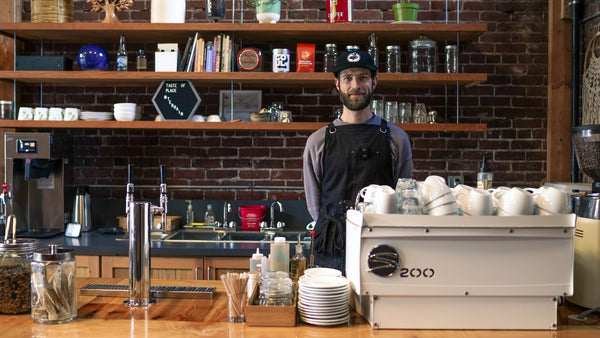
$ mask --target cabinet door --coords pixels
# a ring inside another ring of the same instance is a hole
[[[205,257],[205,279],[210,280],[220,280],[220,275],[229,272],[249,272],[249,258],[243,257]]]
[[[180,280],[198,280],[204,278],[203,271],[203,258],[187,258],[165,257],[151,257],[151,264],[150,279],[157,279]],[[129,258],[126,256],[102,256],[102,277],[117,278],[129,278]]]
[[[75,255],[76,261],[76,277],[100,277],[100,256]]]

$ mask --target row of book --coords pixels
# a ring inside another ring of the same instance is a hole
[[[212,38],[204,38],[199,36],[197,32],[193,38],[189,36],[178,67],[178,71],[193,72],[232,72],[232,54],[233,44],[231,38],[228,34],[219,34]]]

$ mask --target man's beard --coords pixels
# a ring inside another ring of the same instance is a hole
[[[373,90],[372,89],[365,93],[361,90],[357,90],[346,92],[348,93],[339,92],[340,98],[344,106],[345,106],[350,110],[355,111],[359,111],[369,106],[371,102],[373,94]],[[353,94],[365,94],[359,99],[352,99],[348,96]]]

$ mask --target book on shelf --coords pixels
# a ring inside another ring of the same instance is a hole
[[[188,58],[189,51],[193,42],[193,37],[188,37],[186,45],[182,54],[181,57],[179,65],[177,71],[184,71],[187,61],[187,56]]]

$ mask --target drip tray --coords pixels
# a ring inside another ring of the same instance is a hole
[[[215,287],[201,287],[179,286],[151,286],[150,290],[152,298],[181,298],[210,299],[214,298]],[[129,297],[129,285],[101,284],[89,284],[81,288],[81,295],[90,296],[124,297],[125,298]]]

